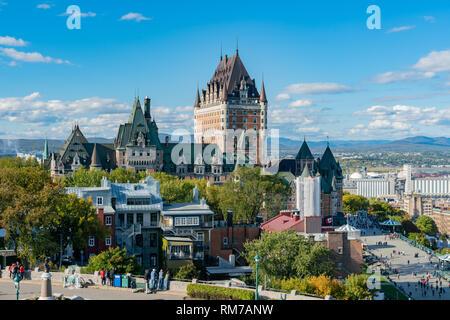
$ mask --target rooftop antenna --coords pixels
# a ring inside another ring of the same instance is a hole
[[[329,148],[329,136],[327,136],[327,145]]]
[[[238,35],[236,38],[236,55],[238,55]]]
[[[221,41],[220,48],[220,61],[222,61],[223,57],[222,47],[222,43]]]

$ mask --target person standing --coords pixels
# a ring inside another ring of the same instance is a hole
[[[22,280],[24,277],[24,271],[25,271],[23,266],[24,265],[20,264],[19,269],[19,275]]]
[[[107,286],[111,284],[108,282],[110,282],[109,278],[110,276],[109,272],[110,273],[108,269],[106,269],[105,272],[105,278],[106,284]]]
[[[144,278],[146,285],[146,294],[149,294],[150,292],[149,287],[150,273],[148,269],[146,269],[144,274]]]
[[[106,277],[104,269],[102,268],[100,271],[101,282],[104,287],[106,284]]]
[[[110,273],[110,279],[109,277],[110,282],[110,286],[114,286],[114,278],[115,270],[111,270]]]
[[[164,280],[164,291],[167,291],[169,287],[169,276],[170,278],[169,272],[170,274],[169,269],[166,273]]]
[[[153,291],[155,290],[156,282],[157,272],[156,274],[156,269],[153,269],[150,276],[151,286],[150,290]]]
[[[158,277],[158,290],[161,291],[163,287],[164,275],[163,269],[160,269],[160,271]]]

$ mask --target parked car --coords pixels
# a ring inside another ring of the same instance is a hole
[[[67,266],[72,264],[72,258],[69,256],[63,256],[62,263],[62,264]]]

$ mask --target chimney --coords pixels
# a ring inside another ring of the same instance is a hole
[[[169,141],[169,136],[166,136],[165,139],[165,146],[168,147]]]
[[[202,135],[201,141],[202,147],[202,151],[204,148],[204,138]]]
[[[233,225],[233,219],[232,210],[228,210],[227,213],[227,225],[228,227],[232,227]]]
[[[294,221],[298,221],[300,217],[299,216],[299,212],[298,211],[294,211],[293,214],[293,219]]]
[[[144,100],[144,116],[148,124],[151,122],[151,117],[150,110],[151,100],[147,95]]]

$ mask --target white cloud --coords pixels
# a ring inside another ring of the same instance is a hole
[[[0,36],[0,45],[13,46],[18,47],[22,47],[28,45],[26,44],[28,43],[21,39],[17,39],[13,37],[7,36],[4,37]]]
[[[12,67],[17,66],[17,63],[14,61],[12,61],[7,64]]]
[[[67,101],[59,100],[47,100],[42,98],[39,92],[34,92],[24,97],[16,97],[0,98],[0,118],[14,123],[21,132],[27,128],[40,128],[43,132],[51,131],[54,138],[66,138],[75,120],[79,123],[83,133],[109,138],[115,136],[120,125],[128,121],[132,106],[112,98],[93,97]],[[193,124],[193,111],[192,106],[180,106],[173,108],[158,106],[151,106],[152,117],[156,120],[158,127],[166,132],[178,129],[192,130]]]
[[[441,72],[450,71],[450,50],[445,50],[443,51],[432,51],[426,56],[420,59],[413,67],[414,68],[420,70],[435,72]]]
[[[290,107],[310,107],[312,105],[312,101],[308,99],[299,99],[295,101],[294,101],[289,104]]]
[[[134,20],[138,22],[145,20],[150,20],[152,19],[144,16],[140,13],[133,13],[131,12],[121,17],[120,20]]]
[[[35,52],[25,53],[27,52],[18,51],[12,48],[0,48],[0,54],[7,56],[13,59],[14,60],[26,62],[37,63],[43,63],[70,64],[69,60],[56,59],[49,57],[44,57],[41,53]]]
[[[97,14],[93,12],[89,12],[85,13],[81,12],[79,16],[84,18],[87,17],[95,17]],[[61,16],[68,16],[73,14],[71,13],[64,12],[64,13],[58,15]],[[74,16],[78,16],[78,15],[74,13]]]
[[[424,20],[428,22],[433,23],[436,21],[435,17],[431,16],[424,16]]]
[[[49,9],[51,6],[47,4],[39,4],[38,3],[37,8],[47,10],[45,9]]]
[[[408,30],[415,28],[415,26],[403,26],[399,27],[395,27],[387,31],[386,33],[392,33]]]
[[[281,93],[277,95],[275,99],[275,101],[280,101],[287,100],[291,99],[290,95],[287,93]]]
[[[300,133],[317,133],[321,131],[321,129],[317,127],[311,127],[309,128],[299,128],[295,129],[295,132]]]
[[[336,83],[322,83],[319,82],[315,83],[302,83],[289,85],[287,88],[287,92],[294,94],[334,94],[348,92],[356,91],[359,89],[354,88],[344,85]]]
[[[371,129],[392,127],[398,130],[405,130],[410,128],[414,125],[419,124],[429,126],[435,126],[437,125],[445,127],[450,126],[450,108],[437,109],[436,107],[420,107],[401,105],[395,105],[393,106],[373,106],[363,111],[355,112],[355,115],[370,116],[372,119],[368,127]]]
[[[396,71],[394,72],[388,72],[381,74],[377,74],[372,81],[375,83],[382,84],[399,81],[412,80],[419,80],[432,78],[436,76],[436,73],[430,71],[424,72],[407,71],[407,72]]]

